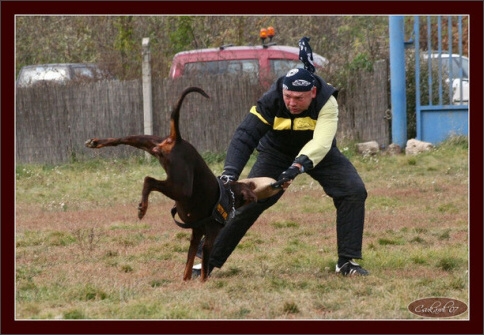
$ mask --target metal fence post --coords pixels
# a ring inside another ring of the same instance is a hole
[[[391,131],[392,135],[392,142],[404,148],[406,144],[407,136],[406,100],[405,60],[404,45],[404,23],[403,16],[390,16],[389,23],[390,41],[389,39],[390,49],[391,95],[392,127]]]

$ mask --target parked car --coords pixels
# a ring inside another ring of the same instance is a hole
[[[437,69],[439,68],[439,64],[441,64],[442,72],[446,82],[448,83],[452,80],[453,95],[452,100],[453,103],[469,103],[469,58],[458,54],[451,54],[444,52],[432,52],[430,56],[432,60],[432,66]],[[422,52],[424,59],[429,59],[429,53],[424,51]],[[461,94],[461,87],[462,89],[462,97]]]
[[[26,87],[43,83],[53,83],[64,84],[73,81],[87,81],[107,79],[112,79],[111,75],[105,71],[101,70],[96,64],[88,63],[60,63],[56,64],[43,64],[23,66],[20,71],[17,80],[17,87]]]
[[[180,52],[175,55],[173,59],[169,75],[170,78],[175,79],[184,76],[197,76],[221,74],[248,75],[259,81],[262,86],[266,88],[270,86],[274,79],[285,74],[291,69],[297,67],[303,67],[303,63],[299,59],[299,48],[295,47],[278,45],[274,43],[269,43],[256,46],[241,46],[225,45],[218,48],[214,48],[200,49]],[[313,53],[314,63],[316,69],[321,69],[328,63],[327,59],[318,54]]]

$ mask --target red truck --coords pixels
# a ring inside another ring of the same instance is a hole
[[[299,48],[295,47],[278,45],[273,42],[256,46],[240,46],[226,45],[216,48],[200,49],[180,52],[175,55],[172,64],[169,75],[173,79],[183,76],[194,76],[223,74],[246,75],[253,76],[254,80],[259,80],[260,84],[266,88],[270,86],[274,79],[285,74],[291,69],[297,67],[303,67],[302,63],[299,59]],[[325,58],[313,52],[314,64],[317,70],[323,68],[328,62]]]

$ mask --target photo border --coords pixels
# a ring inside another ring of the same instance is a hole
[[[323,1],[275,2],[225,1],[65,1],[1,1],[1,56],[2,83],[1,146],[2,168],[1,207],[1,334],[52,334],[83,333],[153,334],[157,333],[190,334],[270,333],[291,334],[345,333],[398,334],[402,333],[449,334],[468,333],[483,334],[482,273],[483,257],[482,173],[483,169],[482,102],[483,1]],[[471,95],[482,98],[471,101],[474,114],[469,113],[469,159],[469,261],[470,271],[468,320],[306,320],[200,320],[194,321],[172,320],[68,320],[37,320],[17,321],[14,314],[15,284],[14,280],[15,238],[15,86],[12,81],[15,77],[15,60],[14,29],[15,15],[50,15],[98,15],[401,15],[469,15],[470,46],[474,59],[481,60],[472,63],[472,80]]]

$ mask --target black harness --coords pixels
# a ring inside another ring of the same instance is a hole
[[[228,183],[225,183],[217,177],[217,179],[219,186],[219,199],[213,208],[212,215],[206,218],[196,222],[190,223],[184,223],[176,220],[175,217],[177,210],[176,205],[171,209],[171,213],[173,218],[175,222],[179,227],[187,229],[190,228],[197,228],[210,221],[214,219],[221,224],[225,225],[226,221],[234,216],[235,212],[235,196]]]

